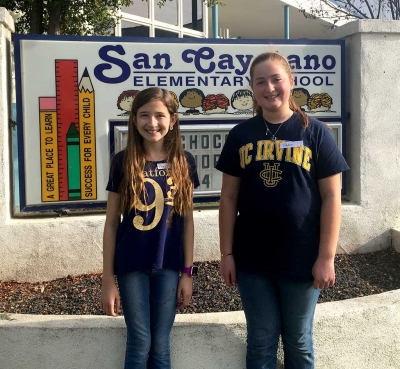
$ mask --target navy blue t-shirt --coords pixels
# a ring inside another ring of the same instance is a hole
[[[144,172],[145,184],[148,196],[147,201],[148,209],[145,211],[143,198],[142,202],[143,206],[139,206],[123,216],[117,232],[115,255],[115,266],[114,273],[118,275],[136,271],[141,271],[154,269],[169,268],[179,270],[183,267],[183,243],[184,217],[174,213],[171,218],[171,211],[173,207],[173,189],[174,184],[172,178],[167,175],[167,164],[165,160],[160,162],[146,162]],[[120,184],[123,177],[123,161],[124,151],[116,154],[111,163],[110,176],[106,190],[118,193]],[[194,158],[191,154],[185,151],[190,176],[195,188],[199,186],[199,181]]]
[[[294,113],[292,117],[281,125],[277,133],[275,142],[271,140],[271,134],[266,135],[266,128],[262,115],[258,115],[234,127],[229,134],[216,167],[218,170],[241,179],[238,201],[238,215],[235,225],[233,251],[237,269],[301,281],[312,280],[311,270],[318,255],[320,232],[320,221],[321,199],[318,187],[318,180],[348,170],[349,168],[331,134],[324,124],[309,116],[309,126],[304,130],[299,114]],[[282,142],[288,143],[295,147],[281,147]]]

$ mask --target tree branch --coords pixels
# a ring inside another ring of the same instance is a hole
[[[396,14],[396,18],[394,19],[398,20],[400,17],[400,12],[399,1],[397,1],[399,0],[395,1]]]
[[[60,35],[61,31],[61,27],[62,7],[62,3],[59,1],[55,0],[48,3],[49,18],[48,27],[48,34]]]
[[[364,15],[360,16],[361,15],[350,12],[346,7],[345,9],[345,2],[340,0],[336,1],[338,3],[343,4],[343,7],[336,4],[328,0],[321,0],[319,1],[320,5],[320,9],[316,11],[316,7],[311,9],[315,11],[315,13],[319,14],[320,18],[322,16],[326,18],[332,19],[336,19],[336,20],[341,18],[347,19],[350,17],[361,19],[366,17]],[[341,13],[343,15],[329,16],[328,16],[324,13],[322,4],[324,4],[328,7],[333,10],[337,13]],[[303,13],[307,13],[303,7]],[[298,3],[300,8],[302,6]]]
[[[380,17],[380,15],[382,4],[382,0],[379,0],[378,7],[377,19],[381,18]]]
[[[346,1],[349,6],[360,14],[366,19],[367,19],[371,18],[369,17],[364,13],[351,2],[351,0],[348,0]],[[373,15],[372,18],[374,18]]]
[[[370,13],[372,19],[376,18],[375,17],[375,16],[371,7],[369,3],[369,0],[364,0],[365,3]]]
[[[389,3],[392,16],[392,19],[396,19],[395,17],[395,13],[392,1],[389,0]]]
[[[43,33],[43,1],[39,0],[33,0],[32,2],[31,0],[30,25],[30,33],[35,34],[39,34]]]

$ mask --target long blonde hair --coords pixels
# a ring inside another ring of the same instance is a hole
[[[290,79],[294,79],[293,78],[291,67],[287,59],[281,54],[277,52],[264,52],[255,57],[252,62],[250,68],[250,73],[251,83],[253,86],[253,80],[254,70],[255,66],[263,62],[270,61],[275,61],[281,63],[285,71],[288,75]],[[297,112],[300,116],[302,123],[303,128],[306,129],[308,126],[308,116],[300,108],[295,102],[291,94],[289,101],[289,108],[293,111]],[[253,105],[253,114],[262,114],[262,108],[255,99]]]
[[[145,186],[143,171],[146,163],[146,154],[143,143],[143,139],[134,123],[139,109],[146,104],[155,100],[160,100],[166,107],[171,116],[177,113],[176,105],[172,96],[168,90],[152,87],[140,91],[135,97],[133,101],[129,117],[127,146],[124,153],[123,162],[123,177],[119,188],[120,198],[120,204],[119,209],[121,214],[129,212],[139,204],[143,200],[146,205],[147,193]],[[167,154],[168,174],[173,180],[175,187],[173,206],[173,212],[183,216],[192,208],[192,193],[193,185],[189,175],[189,171],[187,162],[182,145],[178,118],[173,129],[168,131],[163,141],[164,147]]]

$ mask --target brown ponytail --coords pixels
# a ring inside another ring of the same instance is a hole
[[[253,115],[262,115],[262,109],[261,107],[255,99],[253,101]]]
[[[308,115],[303,111],[300,108],[295,102],[292,96],[290,96],[289,103],[289,108],[293,111],[298,113],[302,122],[302,127],[303,125],[304,131],[308,126]]]

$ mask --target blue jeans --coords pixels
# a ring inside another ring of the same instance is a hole
[[[170,334],[176,313],[177,301],[177,287],[180,273],[176,270],[166,269],[156,269],[146,272],[134,272],[118,276],[118,282],[124,316],[127,327],[127,337],[125,363],[124,369],[170,369]]]
[[[298,283],[285,280],[271,278],[261,275],[237,271],[237,281],[247,324],[247,346],[246,369],[276,369],[277,363],[277,353],[279,338],[281,334],[283,344],[285,369],[314,369],[314,356],[312,332],[314,313],[320,290],[313,288],[312,282]]]

